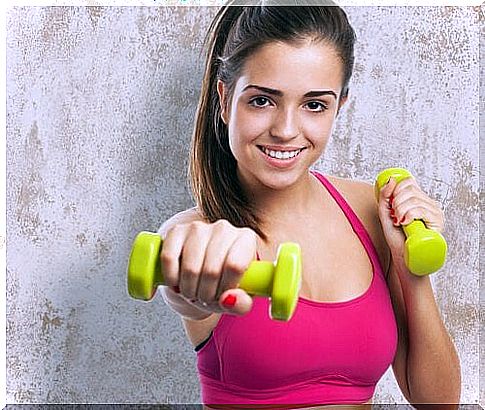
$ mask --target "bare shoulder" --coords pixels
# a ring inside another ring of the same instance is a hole
[[[326,176],[330,181],[339,191],[344,197],[350,201],[349,203],[353,206],[363,207],[364,209],[375,208],[375,212],[377,212],[376,199],[375,200],[374,187],[370,183],[363,181],[331,176]]]
[[[192,222],[197,221],[202,221],[204,220],[202,216],[196,207],[194,207],[180,212],[174,215],[164,222],[158,231],[158,232],[163,238],[169,230],[174,226],[178,224],[183,224]]]
[[[331,176],[326,176],[342,195],[352,208],[362,222],[369,234],[379,255],[382,268],[386,271],[390,259],[390,255],[380,222],[376,197],[375,198],[374,186],[368,182]]]

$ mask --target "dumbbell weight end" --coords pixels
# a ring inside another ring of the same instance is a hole
[[[164,284],[163,275],[162,276],[159,256],[163,241],[160,235],[150,232],[143,231],[138,234],[133,243],[128,265],[128,292],[132,298],[148,301],[154,297],[158,286]]]
[[[407,238],[405,244],[404,253],[405,263],[409,270],[415,275],[420,276],[424,276],[435,272],[441,268],[446,260],[447,248],[447,244],[445,240],[439,232],[427,228],[421,220],[416,220],[402,227]]]

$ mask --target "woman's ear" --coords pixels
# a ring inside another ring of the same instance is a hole
[[[219,101],[221,109],[221,117],[224,123],[227,125],[228,121],[227,98],[227,89],[223,81],[219,80],[217,82],[217,90],[219,97]]]

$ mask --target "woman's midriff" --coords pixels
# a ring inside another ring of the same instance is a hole
[[[236,409],[258,409],[289,410],[293,409],[304,410],[366,410],[372,410],[372,402],[370,401],[362,404],[350,405],[329,405],[306,407],[301,407],[297,406],[293,407],[289,407],[278,405],[273,406],[269,405],[260,406],[256,405],[253,406],[249,405],[242,406],[236,405],[219,405],[211,407],[204,405],[203,408],[204,410],[225,409],[223,410]]]

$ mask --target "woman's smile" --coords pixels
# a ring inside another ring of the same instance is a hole
[[[303,147],[298,148],[292,147],[280,147],[261,145],[256,145],[262,154],[262,156],[268,165],[278,168],[289,168],[295,165],[295,163],[299,160],[301,153],[307,148]]]

